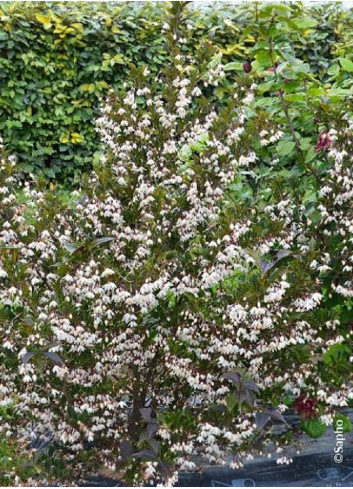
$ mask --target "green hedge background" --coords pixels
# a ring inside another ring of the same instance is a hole
[[[99,149],[99,140],[95,131],[94,121],[99,109],[100,99],[105,96],[110,88],[116,89],[129,82],[130,65],[145,65],[154,73],[168,61],[163,27],[168,6],[164,3],[68,2],[2,2],[0,6],[0,133],[8,150],[17,156],[22,171],[43,174],[48,178],[68,182],[78,181],[82,172],[90,168]],[[222,62],[243,62],[251,59],[251,50],[256,41],[257,3],[251,2],[236,6],[214,2],[213,6],[199,10],[190,5],[185,23],[185,37],[183,49],[190,54],[205,41],[223,54]],[[353,39],[353,14],[334,2],[320,6],[305,7],[298,1],[292,8],[294,22],[300,22],[304,11],[319,22],[313,29],[310,25],[295,41],[297,51],[302,60],[310,63],[310,70],[322,81],[328,76],[327,71],[334,56],[343,56],[352,51]]]

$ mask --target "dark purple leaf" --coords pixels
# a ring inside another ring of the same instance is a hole
[[[94,240],[93,245],[96,246],[97,246],[104,243],[109,242],[115,239],[113,238],[115,237],[102,237]]]
[[[163,461],[162,461],[158,463],[157,469],[162,476],[165,481],[169,479],[170,478],[172,474],[172,470],[170,465],[167,463]]]
[[[277,410],[273,408],[262,412],[256,413],[255,416],[256,423],[259,429],[259,430],[263,429],[266,424],[272,419],[277,420],[283,423],[287,424],[287,423],[281,413]]]
[[[253,391],[258,392],[259,390],[258,386],[256,384],[253,380],[247,380],[243,382],[243,386],[247,389],[249,389]]]
[[[282,259],[291,255],[298,257],[297,256],[299,255],[293,255],[293,253],[289,250],[279,250],[276,254],[273,262],[266,262],[268,261],[262,259],[260,262],[260,268],[263,275],[265,274],[271,269]]]
[[[261,260],[260,263],[260,269],[262,273],[263,274],[264,274],[269,270],[273,268],[275,264],[275,262],[266,262],[265,260]]]
[[[73,253],[77,250],[77,246],[71,243],[66,243],[65,242],[64,247],[68,252],[69,250],[69,253]]]
[[[21,361],[25,366],[29,361],[35,354],[34,352],[28,352],[22,356]]]
[[[223,375],[223,377],[224,379],[229,380],[236,384],[239,384],[241,378],[239,373],[235,372],[230,372]]]
[[[143,430],[140,435],[139,440],[140,441],[145,441],[149,439],[150,437],[149,432],[148,434],[147,428]]]
[[[270,418],[270,416],[266,413],[260,412],[255,414],[255,418],[258,429],[261,430],[265,427],[268,422]]]
[[[146,449],[139,452],[133,454],[133,457],[136,458],[156,458],[156,455],[154,451],[150,449]]]
[[[89,201],[89,197],[85,194],[77,201],[78,204],[83,206]]]
[[[125,440],[123,440],[120,445],[120,449],[122,457],[125,459],[129,457],[132,453],[132,445],[129,441]]]
[[[156,454],[158,454],[160,451],[160,442],[153,438],[152,438],[148,440],[148,442],[151,447]]]
[[[146,428],[151,438],[154,434],[156,434],[159,428],[159,424],[157,423],[149,423]]]
[[[152,409],[150,408],[141,408],[140,411],[142,418],[145,422],[150,423],[155,423],[156,421],[152,416]]]
[[[34,320],[30,317],[26,317],[23,319],[23,323],[32,326],[35,324]]]
[[[45,352],[44,355],[45,356],[50,359],[54,362],[60,364],[64,364],[63,360],[55,353],[49,352]]]
[[[270,410],[266,411],[270,417],[279,421],[283,423],[288,424],[281,413],[278,410],[274,409],[268,409]]]
[[[237,397],[239,404],[243,404],[245,402],[251,405],[251,397],[249,400],[249,393],[251,396],[251,391],[243,390],[237,393]]]
[[[148,423],[147,427],[143,430],[140,436],[140,441],[147,440],[151,439],[157,432],[159,428],[159,425],[156,423]]]
[[[221,413],[223,413],[227,412],[227,409],[225,405],[221,404],[217,405],[213,405],[209,408],[212,410],[217,411]]]
[[[245,401],[251,406],[253,406],[255,402],[255,397],[252,391],[250,390],[245,390]]]
[[[281,250],[277,252],[276,257],[276,261],[278,261],[292,254],[293,253],[289,250]]]

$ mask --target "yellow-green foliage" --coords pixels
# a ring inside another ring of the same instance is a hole
[[[110,88],[120,88],[124,82],[129,83],[130,64],[148,66],[150,71],[157,72],[168,60],[163,28],[167,5],[156,2],[139,4],[122,2],[1,2],[0,17],[0,132],[10,152],[17,155],[23,172],[43,172],[47,177],[63,180],[78,178],[82,171],[91,167],[94,153],[100,148],[93,124],[100,102]],[[199,11],[190,5],[186,16],[184,52],[193,53],[204,39],[222,52],[225,62],[237,61],[242,63],[248,59],[259,34],[257,1],[234,7],[217,2],[213,7]],[[298,28],[294,21],[299,18],[304,24],[307,16],[310,20],[295,41],[301,58],[309,63],[312,71],[324,78],[333,53],[346,56],[345,47],[352,44],[350,37],[352,17],[333,4],[329,6],[304,8],[299,1],[292,6],[293,24],[287,27],[295,32]],[[313,17],[319,19],[319,23],[311,22]]]

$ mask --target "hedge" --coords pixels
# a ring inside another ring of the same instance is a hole
[[[99,2],[2,2],[0,12],[0,132],[9,151],[17,156],[21,169],[25,173],[43,173],[47,178],[65,181],[77,181],[83,171],[91,168],[95,153],[100,149],[95,130],[95,121],[100,103],[111,87],[120,88],[128,81],[131,64],[139,66],[145,65],[154,73],[168,60],[164,30],[166,4],[156,3],[142,5],[129,3]],[[256,41],[257,2],[234,7],[217,2],[216,6],[200,11],[192,7],[187,10],[184,51],[193,54],[197,49],[202,39],[207,38],[210,47],[214,46],[221,51],[226,62],[247,60]],[[309,23],[297,47],[303,61],[310,60],[311,70],[324,78],[332,56],[352,44],[352,16],[334,4],[306,9],[312,17],[321,20],[315,30]],[[292,6],[293,18],[298,19],[305,8],[300,4]]]

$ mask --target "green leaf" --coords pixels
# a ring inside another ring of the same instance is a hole
[[[259,93],[264,93],[270,90],[271,90],[275,83],[273,80],[270,80],[270,81],[262,83],[261,82],[258,86],[258,89]]]
[[[285,156],[291,153],[295,147],[295,143],[293,141],[283,140],[279,142],[277,146],[277,151],[280,156]]]
[[[315,19],[307,18],[303,18],[299,19],[294,22],[297,28],[299,29],[303,29],[315,27],[318,23]]]
[[[189,161],[192,157],[192,152],[191,148],[187,145],[184,145],[180,150],[178,154],[178,158],[183,162],[185,162]]]
[[[267,2],[269,3],[264,3],[262,7],[260,13],[263,17],[265,13],[266,16],[273,14],[274,13],[290,13],[290,10],[291,11],[289,6],[282,3],[276,2]]]
[[[351,432],[352,428],[352,424],[349,418],[346,416],[340,413],[339,413],[334,417],[333,422],[333,426],[335,431]]]
[[[311,161],[316,157],[316,153],[314,149],[315,148],[310,148],[306,154],[305,159],[305,163],[309,163]]]
[[[317,202],[318,198],[317,193],[315,189],[308,189],[305,193],[302,200],[303,205],[308,206],[306,205],[312,204]]]
[[[335,65],[331,65],[327,72],[328,75],[332,76],[336,76],[340,72],[340,68],[338,64],[333,64]]]
[[[190,145],[190,149],[198,153],[200,153],[204,152],[207,148],[207,143],[209,139],[208,134],[203,134],[197,141],[191,144]]]
[[[51,15],[49,12],[49,14],[45,16],[45,15],[38,14],[35,16],[37,21],[41,23],[45,27],[43,28],[48,29],[51,27],[51,23],[52,19],[51,20]]]
[[[338,99],[347,97],[351,95],[353,95],[353,93],[352,89],[346,89],[338,87],[339,88],[335,88],[331,89],[327,92],[327,96],[334,99]]]
[[[318,438],[323,435],[326,429],[326,425],[318,418],[313,418],[315,419],[310,419],[302,420],[300,425],[303,430],[311,437],[314,438]]]
[[[224,71],[230,71],[234,70],[237,71],[241,71],[243,70],[243,66],[242,63],[238,62],[230,62],[224,66]]]
[[[310,137],[308,138],[301,138],[299,141],[300,147],[303,151],[307,151],[312,146],[312,142]]]
[[[351,348],[346,344],[339,343],[333,345],[327,350],[323,356],[323,360],[326,365],[333,365],[339,363],[344,363],[349,362],[349,357],[351,353]]]
[[[228,412],[232,412],[236,405],[238,405],[238,402],[234,394],[229,393],[226,397],[226,405]]]
[[[284,97],[286,101],[293,102],[301,102],[306,100],[306,95],[303,93],[297,93],[295,94],[285,94]]]
[[[208,67],[212,69],[212,68],[216,68],[221,62],[222,58],[222,53],[218,53],[212,58],[208,65]]]
[[[266,68],[272,65],[271,55],[270,54],[269,50],[259,50],[255,55],[255,57],[258,62],[262,68]]]
[[[316,88],[309,88],[307,91],[307,95],[313,97],[318,97],[324,95],[325,93],[324,89],[320,87]]]
[[[89,83],[91,84],[84,84],[80,85],[79,89],[84,92],[94,93],[96,86],[94,83]]]
[[[350,60],[346,58],[340,58],[340,63],[343,69],[348,72],[353,72],[353,62]]]

